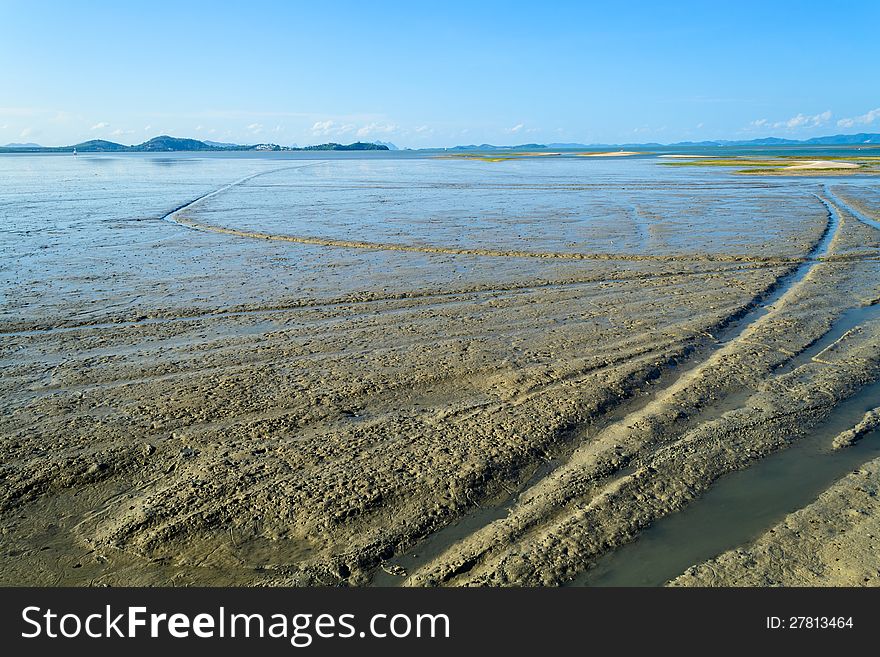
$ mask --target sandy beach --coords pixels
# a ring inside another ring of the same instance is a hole
[[[829,169],[856,169],[859,165],[851,162],[847,162],[824,160],[812,160],[808,161],[798,162],[785,168],[789,170]]]

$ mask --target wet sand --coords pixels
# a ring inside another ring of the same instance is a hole
[[[646,163],[581,161],[582,166],[635,166],[632,179],[598,182],[568,177],[572,164],[537,158],[523,170],[487,173],[475,162],[355,166],[243,165],[236,176],[214,175],[145,209],[140,221],[115,224],[106,244],[95,250],[110,272],[103,297],[77,279],[77,261],[58,273],[59,294],[41,294],[36,282],[12,279],[1,317],[3,484],[0,490],[1,579],[6,584],[555,585],[570,581],[654,522],[689,505],[723,476],[792,444],[878,376],[878,325],[867,321],[804,363],[796,360],[845,319],[848,310],[878,302],[879,232],[854,213],[875,217],[876,190],[844,185],[774,185],[673,170],[666,181],[641,180]],[[41,252],[64,262],[63,250],[49,238],[32,252],[35,273],[45,266]],[[420,170],[418,180],[383,179]],[[130,277],[112,258],[134,265]]]

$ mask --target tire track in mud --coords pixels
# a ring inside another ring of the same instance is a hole
[[[840,342],[841,337],[852,333],[852,324],[857,323],[857,318],[865,319],[873,316],[877,313],[873,310],[877,303],[876,298],[850,310],[846,310],[840,315],[832,315],[832,322],[826,331],[810,344],[802,346],[797,354],[789,354],[793,359],[801,364],[814,360],[816,354],[825,352],[830,346]],[[648,543],[649,548],[641,549],[646,546],[635,547],[635,544],[628,543],[634,538],[641,535],[636,527],[635,535],[623,536],[623,543],[611,543],[611,547],[603,551],[599,550],[595,554],[599,556],[599,561],[605,564],[614,564],[613,569],[619,572],[620,564],[634,564],[643,557],[657,561],[657,550],[670,550],[669,545],[675,542],[663,532],[659,533],[660,538],[652,543]],[[440,571],[438,566],[454,567],[448,577],[439,581],[447,581],[459,574],[463,574],[477,567],[492,558],[491,555],[496,552],[492,545],[481,549],[472,545],[469,551],[463,551],[465,556],[469,554],[474,555],[462,563],[461,558],[455,560],[446,559],[445,565],[441,560],[434,568],[435,575]],[[565,525],[564,520],[571,515],[566,514],[564,508],[561,512],[551,516],[544,516],[533,521],[531,525],[523,527],[521,522],[520,532],[512,536],[512,541],[528,541],[530,536],[555,536],[552,532],[546,533],[547,525],[555,525],[558,531],[563,531],[568,526],[574,527],[574,524]],[[649,523],[657,521],[663,522],[667,528],[678,528],[682,527],[686,529],[690,527],[687,520],[678,523],[678,517],[681,512],[685,512],[685,517],[689,517],[687,510],[696,505],[703,509],[711,507],[701,502],[706,494],[704,491],[704,495],[700,495],[693,500],[684,499],[683,506],[674,507],[670,510],[662,510]],[[876,379],[868,379],[875,382],[867,385],[869,389],[863,389],[852,399],[847,398],[842,402],[832,400],[833,404],[828,413],[828,419],[823,422],[836,421],[842,413],[846,416],[846,410],[860,397],[875,395],[878,383]],[[603,486],[588,493],[582,493],[577,497],[570,498],[571,500],[582,499],[596,500],[605,495],[611,495],[611,499],[614,499],[613,488],[619,485],[618,482],[624,482],[628,479],[632,479],[631,475],[624,472],[609,481],[601,476],[599,480],[605,482]],[[840,210],[851,210],[846,204],[840,203],[836,205],[829,203],[827,199],[820,198],[832,214],[836,220],[837,226],[833,234],[829,234],[824,248],[830,248],[832,243],[840,233],[839,229],[843,222],[839,214]],[[806,444],[802,450],[801,442],[810,443],[816,430],[812,428],[807,428],[807,435],[809,439],[799,440],[795,445],[793,453],[805,452],[809,456],[814,448],[811,444]],[[665,449],[665,446],[673,446],[682,442],[691,430],[687,429],[680,431],[676,425],[673,436],[679,436],[671,442],[664,440],[660,445],[661,449]],[[735,400],[731,401],[734,397],[738,397],[738,393],[734,391],[730,394],[725,394],[720,401],[722,408],[729,404],[738,408],[744,400],[740,399],[739,404]],[[789,463],[788,449],[781,452],[771,451],[767,457],[772,456],[776,462],[783,461]],[[724,476],[727,471],[734,475],[733,479],[737,480],[740,474],[751,471],[752,467],[745,465],[740,465],[741,470],[728,471],[723,470],[719,473]],[[774,379],[778,374],[790,371],[798,364],[791,365],[792,361],[781,367],[772,374]],[[761,459],[754,467],[760,469],[761,472],[768,471],[773,472],[773,467],[764,468],[765,459]],[[614,577],[608,582],[618,585],[626,579],[627,575],[621,573],[620,577]],[[623,550],[627,556],[621,555],[621,560],[615,557],[618,551],[612,546],[625,546]],[[813,478],[821,477],[824,481],[833,474],[813,472]],[[714,489],[714,478],[709,480],[707,491],[711,493]],[[583,576],[575,578],[580,584],[590,580]],[[491,577],[493,571],[484,569],[483,576]],[[599,573],[600,580],[605,581],[605,573]],[[797,480],[797,468],[795,466],[793,475]],[[495,537],[504,540],[504,534],[500,534]],[[556,538],[567,535],[556,533]],[[649,450],[654,443],[647,443]],[[818,470],[814,463],[812,470]],[[769,483],[765,488],[773,488]],[[716,406],[719,411],[724,409]],[[801,496],[804,491],[798,491]],[[537,500],[534,495],[532,501]],[[865,385],[863,382],[856,385]],[[704,410],[710,407],[705,405]],[[747,479],[748,475],[741,477]],[[553,522],[558,517],[558,522]],[[642,453],[640,449],[637,455]],[[789,290],[794,288],[790,285]],[[562,495],[568,494],[563,491]],[[456,563],[460,564],[455,568]],[[649,493],[651,489],[646,489]],[[540,533],[545,530],[545,534]],[[634,548],[630,549],[631,544]],[[730,487],[725,485],[726,489]],[[583,509],[586,507],[577,507]],[[751,344],[747,342],[743,344]]]
[[[843,201],[825,185],[824,190],[825,195],[835,203],[845,208],[847,212],[859,221],[873,228],[880,230],[880,222],[877,221],[868,217],[863,213],[851,204]]]
[[[427,247],[307,238],[229,229],[198,223],[180,214],[200,201],[220,193],[255,176],[251,176],[206,195],[194,202],[180,207],[168,215],[169,220],[190,228],[242,237],[346,248],[355,248],[498,257],[560,258],[583,260],[638,260],[670,262],[678,261],[731,262],[759,263],[768,266],[788,266],[794,269],[781,277],[767,290],[749,304],[750,309],[738,320],[733,320],[731,331],[725,331],[725,337],[718,340],[710,353],[741,336],[751,325],[767,312],[766,307],[778,301],[811,271],[814,264],[823,261],[829,244],[834,235],[839,220],[836,213],[826,200],[817,196],[828,211],[828,222],[821,237],[805,258],[751,258],[744,256],[639,256],[631,254],[598,254],[540,253],[517,251],[499,251],[476,249],[449,249],[442,247]],[[523,489],[538,483],[553,471],[553,466],[545,466],[533,475]],[[514,493],[509,500],[511,507],[519,495]],[[481,526],[476,526],[471,534],[479,530]],[[702,363],[696,362],[693,367],[698,367]],[[656,392],[663,394],[665,388]]]
[[[796,269],[779,278],[772,286],[750,304],[750,309],[738,320],[734,318],[724,337],[718,340],[710,354],[740,336],[756,321],[767,312],[766,307],[778,301],[810,272],[813,265],[824,258],[839,222],[835,209],[823,198],[816,195],[817,199],[824,204],[828,213],[828,221],[822,235],[805,258],[748,258],[744,256],[642,256],[631,254],[548,253],[475,249],[455,249],[443,247],[416,246],[279,235],[219,227],[201,223],[180,215],[187,209],[199,202],[253,178],[251,176],[178,208],[167,216],[169,220],[190,228],[241,237],[334,247],[459,255],[501,257],[552,258],[580,260],[639,260],[668,262],[683,261],[757,262],[763,265],[783,266],[787,265]],[[552,473],[556,465],[544,464],[519,490],[512,493],[501,507],[510,508],[522,492]],[[436,545],[426,556],[422,549],[424,563],[439,554],[435,552],[439,538],[442,549],[467,536],[458,535],[446,546],[441,545],[444,529],[427,537]],[[491,522],[498,514],[481,509],[479,514],[484,521]],[[480,530],[482,524],[474,523],[471,516],[472,533]],[[678,380],[689,368],[678,373]],[[663,393],[662,389],[655,392],[653,397]],[[462,520],[452,525],[459,528]],[[639,405],[643,407],[649,402],[645,400]],[[698,361],[692,368],[700,366]]]
[[[416,290],[390,294],[353,296],[325,299],[306,299],[296,302],[257,306],[245,306],[169,311],[156,311],[154,316],[134,319],[112,316],[93,321],[72,322],[61,324],[55,322],[50,326],[31,325],[25,328],[14,328],[10,330],[0,330],[0,337],[26,337],[86,329],[96,330],[173,322],[197,321],[205,319],[217,319],[264,314],[283,313],[306,310],[411,301],[416,302],[436,300],[437,304],[458,301],[470,296],[540,291],[610,283],[621,283],[649,280],[675,279],[680,277],[709,276],[728,273],[735,274],[783,267],[776,263],[743,263],[736,266],[691,270],[678,270],[663,272],[614,272],[613,276],[602,275],[561,280],[536,280],[503,286],[491,285],[480,285],[453,290]],[[416,306],[400,306],[401,310]]]
[[[176,207],[161,218],[177,225],[199,231],[252,239],[341,248],[414,253],[492,257],[601,261],[646,262],[713,262],[736,263],[763,263],[782,266],[802,263],[804,258],[778,256],[758,256],[714,254],[708,253],[694,255],[676,254],[661,255],[651,254],[585,252],[552,252],[488,249],[477,249],[424,245],[402,244],[279,234],[224,227],[197,221],[182,214],[202,202],[258,177],[290,169],[298,169],[327,163],[320,162],[294,167],[285,167],[257,173],[242,178]]]
[[[729,550],[748,544],[791,513],[810,503],[824,490],[844,475],[880,454],[880,435],[876,432],[866,440],[844,450],[830,449],[829,437],[851,428],[863,415],[865,408],[874,405],[880,393],[880,381],[875,381],[836,405],[830,415],[792,446],[771,454],[749,467],[723,475],[708,491],[679,511],[661,518],[641,533],[636,540],[599,557],[594,566],[575,577],[567,586],[661,586],[685,572],[689,567],[706,562]],[[853,330],[845,330],[849,320],[844,319],[842,328],[835,327],[783,369],[787,372],[816,358]],[[849,313],[862,321],[879,318],[880,306],[860,306]]]
[[[666,376],[658,388],[645,397],[627,399],[597,427],[591,427],[590,435],[596,436],[613,427],[627,422],[629,418],[642,412],[653,402],[672,392],[677,384],[706,364],[709,358],[724,347],[738,340],[761,318],[773,312],[773,306],[779,302],[809,274],[815,264],[826,261],[825,256],[839,228],[840,218],[835,207],[820,195],[814,195],[827,209],[827,223],[824,231],[801,264],[779,278],[762,294],[754,298],[740,313],[725,320],[714,344],[699,354],[700,358]],[[455,546],[508,514],[527,491],[543,482],[568,461],[558,461],[545,464],[526,482],[500,504],[489,509],[481,508],[425,538],[406,552],[418,555],[405,560],[410,575],[440,558]],[[441,581],[447,581],[469,570],[491,553],[494,546],[489,544],[458,567],[449,571]],[[381,567],[374,572],[373,585],[398,585],[404,583],[399,576],[390,575],[393,571]],[[602,477],[604,490],[627,477],[632,467],[626,461],[616,472],[607,473]],[[540,523],[531,525],[509,539],[521,540],[553,520],[553,516],[543,516]],[[731,395],[725,396],[705,406],[694,422],[702,421],[708,411],[723,404]],[[588,436],[581,435],[578,442],[584,444]]]
[[[175,223],[179,223],[173,218],[177,213],[185,209],[191,208],[208,199],[221,194],[232,188],[236,187],[256,178],[288,170],[296,170],[326,164],[326,160],[302,165],[295,165],[280,167],[264,171],[254,173],[222,186],[221,187],[182,204],[176,207],[159,219]]]
[[[201,222],[173,213],[167,218],[182,226],[195,230],[251,239],[285,242],[306,245],[378,251],[487,257],[544,259],[549,260],[645,262],[684,262],[763,263],[778,265],[797,264],[802,259],[779,256],[755,256],[715,254],[701,254],[693,256],[678,254],[661,255],[651,254],[562,252],[548,252],[513,250],[477,249],[401,244],[275,234],[239,229],[227,228]],[[191,206],[186,206],[175,212],[182,212]]]

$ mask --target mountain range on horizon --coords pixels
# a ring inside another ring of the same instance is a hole
[[[126,145],[102,139],[94,139],[68,146],[46,147],[35,144],[8,144],[0,147],[0,152],[164,152],[221,151],[280,151],[337,150],[346,151],[389,150],[389,146],[383,144],[367,142],[357,142],[345,145],[334,142],[305,147],[285,146],[269,143],[242,145],[232,143],[212,142],[162,135],[136,145]]]
[[[34,143],[10,143],[0,147],[0,152],[111,152],[175,152],[198,151],[291,151],[330,150],[353,151],[386,150],[400,150],[391,142],[357,142],[345,145],[334,142],[310,146],[282,146],[270,143],[246,145],[231,143],[198,140],[161,135],[137,145],[127,145],[100,139],[91,140],[69,146],[47,147]],[[760,146],[833,146],[880,145],[880,133],[860,133],[831,135],[800,140],[770,137],[747,140],[720,140],[688,141],[663,144],[654,142],[613,144],[597,143],[553,143],[545,144],[533,143],[504,146],[490,144],[462,145],[446,148],[440,147],[420,149],[430,151],[478,151],[604,148],[657,148],[729,146],[737,147]]]
[[[614,144],[602,143],[560,143],[538,144],[534,143],[511,146],[497,146],[489,144],[456,146],[444,150],[490,150],[535,149],[622,148],[665,148],[688,147],[729,146],[771,146],[794,145],[814,146],[823,145],[880,145],[880,133],[860,133],[856,134],[842,134],[818,137],[800,140],[773,137],[759,138],[748,140],[719,140],[687,141],[664,144],[656,142],[634,142]]]

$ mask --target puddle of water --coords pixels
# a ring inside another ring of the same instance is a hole
[[[794,445],[767,457],[747,468],[723,476],[701,497],[679,512],[661,519],[642,532],[637,540],[600,558],[594,566],[569,582],[573,586],[660,586],[682,573],[689,567],[717,556],[723,552],[753,541],[789,514],[813,502],[821,492],[848,473],[880,455],[880,431],[872,432],[850,448],[834,451],[830,449],[832,438],[861,420],[865,412],[880,403],[880,382],[875,382],[839,405],[831,417]]]
[[[880,222],[870,218],[850,205],[844,202],[826,187],[825,194],[835,203],[846,209],[850,214],[863,223],[877,229],[880,229]]]
[[[880,319],[880,304],[855,307],[846,311],[836,320],[831,329],[809,347],[782,366],[777,369],[777,374],[789,372],[809,362],[840,339],[850,331],[871,320]]]
[[[395,557],[391,563],[400,566],[409,573],[416,571],[461,541],[495,521],[506,516],[522,493],[543,478],[551,474],[565,459],[556,459],[539,467],[529,480],[501,504],[478,509],[464,516],[458,521],[432,534],[406,554]],[[720,331],[710,353],[737,338],[746,328],[769,312],[774,304],[807,275],[820,257],[826,254],[836,232],[840,219],[834,208],[818,195],[828,212],[828,221],[825,231],[807,255],[807,260],[789,273],[779,278],[772,288],[754,305],[726,324]],[[697,358],[683,367],[672,367],[661,374],[654,382],[654,388],[650,392],[637,391],[605,417],[600,429],[621,420],[627,415],[644,407],[687,372],[702,364],[703,359]],[[752,392],[744,391],[704,410],[693,421],[734,408]],[[398,586],[403,579],[378,567],[371,580],[372,586]],[[585,434],[596,434],[596,426],[579,432],[578,444],[583,443]]]
[[[413,572],[442,554],[455,544],[498,519],[505,517],[518,498],[520,493],[526,490],[548,474],[559,465],[559,461],[554,459],[539,466],[530,478],[516,491],[499,504],[483,507],[463,517],[458,521],[432,534],[414,548],[403,554],[394,557],[388,564],[402,567],[408,574]],[[403,580],[402,576],[389,573],[380,567],[374,572],[370,586],[387,587],[399,586]]]

